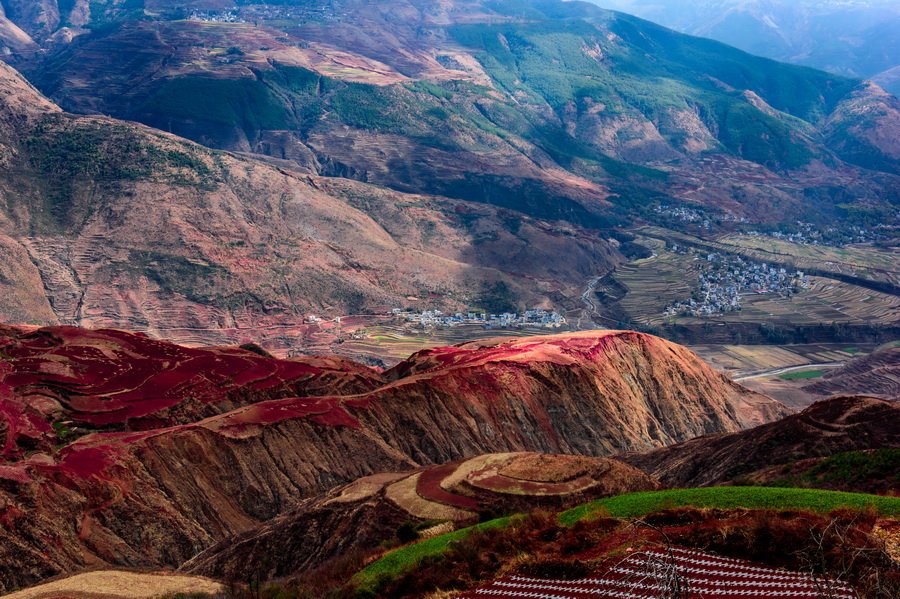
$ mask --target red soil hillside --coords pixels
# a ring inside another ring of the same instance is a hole
[[[658,489],[658,483],[637,469],[616,460],[580,456],[527,453],[508,453],[486,455],[402,474],[380,474],[369,476],[310,500],[248,533],[222,541],[182,566],[184,571],[203,574],[222,580],[247,580],[252,575],[260,575],[265,579],[283,577],[311,570],[327,561],[355,550],[375,551],[383,541],[394,540],[403,525],[417,527],[422,537],[448,532],[458,525],[474,523],[483,514],[523,513],[542,508],[558,510],[594,499],[628,492]]]
[[[61,426],[54,432],[48,423],[65,423],[65,428],[86,429],[143,430],[192,422],[262,400],[287,397],[356,393],[372,390],[384,383],[379,372],[341,358],[314,358],[279,360],[239,348],[189,348],[154,340],[143,335],[111,330],[90,331],[68,327],[59,327],[30,330],[0,327],[0,392],[5,398],[0,407],[0,438],[0,455],[15,457],[25,451],[60,441]]]
[[[674,486],[697,486],[724,483],[737,477],[782,464],[857,450],[900,447],[900,404],[873,398],[846,397],[820,401],[800,413],[750,430],[729,434],[710,435],[645,453],[622,456],[624,460]]]
[[[688,350],[657,338],[632,332],[596,332],[423,351],[384,375],[392,381],[360,394],[361,389],[378,386],[379,375],[365,367],[325,360],[281,361],[233,349],[190,350],[122,332],[42,329],[34,331],[8,330],[0,355],[2,379],[0,443],[5,449],[0,474],[0,589],[8,589],[91,565],[176,566],[223,538],[250,530],[307,497],[370,474],[402,470],[494,452],[527,451],[596,455],[661,446],[705,433],[735,431],[756,420],[776,418],[786,412],[778,403],[746,390],[712,371]],[[86,426],[106,425],[120,431],[89,433],[72,442],[65,429],[72,420],[81,433]]]

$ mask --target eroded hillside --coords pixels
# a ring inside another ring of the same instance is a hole
[[[0,251],[3,255],[0,318],[7,322],[128,327],[186,340],[232,343],[281,335],[278,345],[289,345],[302,335],[304,316],[310,312],[335,315],[368,313],[376,306],[401,306],[418,296],[432,297],[431,305],[456,310],[476,302],[485,287],[502,283],[514,295],[536,305],[560,297],[577,298],[587,277],[607,271],[622,258],[612,243],[591,231],[562,223],[550,223],[498,208],[424,196],[406,195],[359,183],[302,174],[289,165],[273,165],[206,148],[142,126],[99,117],[77,117],[63,113],[6,65],[0,65],[0,159],[6,167],[0,177]]]
[[[7,524],[0,533],[0,584],[7,589],[92,565],[177,566],[215,542],[250,529],[317,493],[370,474],[399,471],[495,452],[534,451],[599,455],[664,445],[705,433],[737,430],[757,421],[775,419],[786,412],[778,403],[748,391],[712,371],[688,350],[656,338],[631,332],[595,332],[465,346],[421,353],[384,375],[340,360],[275,360],[247,350],[189,350],[128,333],[58,328],[33,330],[6,329],[3,334],[0,427],[4,459],[0,472],[0,516]]]

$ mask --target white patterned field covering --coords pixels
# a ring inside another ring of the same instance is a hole
[[[591,577],[575,580],[554,580],[515,576],[503,578],[481,588],[459,595],[459,599],[513,598],[532,599],[582,599],[589,598],[640,599],[652,597],[686,597],[690,599],[749,598],[819,599],[857,599],[857,594],[845,583],[801,573],[761,566],[742,560],[721,557],[708,553],[678,548],[671,548],[663,550],[655,549],[636,552]]]

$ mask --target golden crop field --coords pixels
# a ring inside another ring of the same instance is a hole
[[[690,298],[693,290],[697,286],[701,263],[693,256],[674,253],[665,249],[665,243],[656,239],[640,238],[640,243],[652,249],[654,257],[632,262],[617,269],[614,276],[629,291],[619,304],[635,321],[650,324],[657,324],[664,321],[663,312],[667,306],[677,301]]]
[[[369,327],[355,331],[352,337],[344,340],[341,344],[332,346],[332,350],[338,354],[356,359],[363,357],[375,358],[390,366],[407,358],[412,354],[423,349],[460,344],[470,341],[498,337],[517,337],[545,335],[559,333],[567,329],[521,328],[495,329],[486,329],[476,325],[464,325],[448,328],[436,328],[425,331],[406,326],[385,324]]]
[[[746,376],[765,371],[808,365],[842,362],[872,352],[875,346],[871,344],[821,344],[774,345],[745,345],[715,344],[690,346],[692,350],[716,369],[736,377]]]
[[[787,256],[808,260],[818,264],[829,263],[852,265],[864,269],[879,269],[900,274],[900,252],[871,245],[856,245],[839,248],[816,245],[805,245],[758,235],[730,235],[718,239],[721,244],[760,250],[769,254]]]

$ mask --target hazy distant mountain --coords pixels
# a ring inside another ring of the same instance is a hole
[[[872,79],[896,95],[900,90],[900,3],[890,0],[593,0],[601,6],[627,12],[687,33],[719,40],[752,53],[845,75]]]

